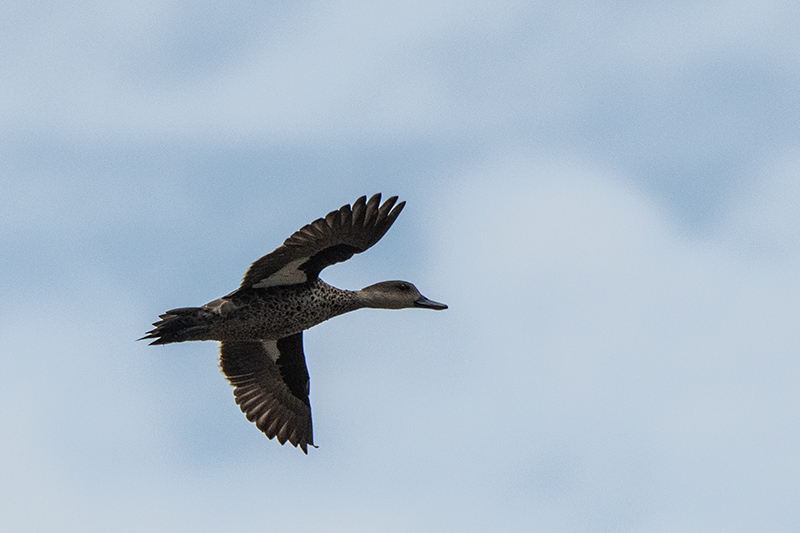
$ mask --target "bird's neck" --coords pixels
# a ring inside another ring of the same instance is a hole
[[[326,319],[365,307],[367,307],[359,296],[359,291],[353,291],[340,289],[330,285],[319,279],[314,282],[311,291],[319,294],[315,295],[327,304],[328,311]]]

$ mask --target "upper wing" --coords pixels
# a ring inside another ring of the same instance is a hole
[[[279,340],[239,341],[222,341],[220,348],[220,368],[234,388],[235,400],[249,421],[253,422],[270,440],[275,436],[282,446],[287,440],[307,453],[307,445],[314,446],[309,392],[309,377],[303,352],[302,332]]]
[[[351,205],[346,205],[305,226],[293,234],[277,249],[254,262],[244,277],[240,288],[264,288],[273,286],[298,284],[316,279],[320,271],[326,267],[349,258],[370,248],[386,233],[402,210],[406,202],[395,205],[397,196],[389,198],[380,206],[381,194],[375,194],[367,201],[364,195]]]

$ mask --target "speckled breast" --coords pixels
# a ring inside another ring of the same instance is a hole
[[[308,284],[272,287],[261,289],[249,289],[233,294],[230,299],[234,305],[228,310],[221,313],[211,331],[213,339],[226,340],[279,339],[300,332],[331,318],[354,309],[355,299],[353,292],[341,290],[326,284],[320,280]]]

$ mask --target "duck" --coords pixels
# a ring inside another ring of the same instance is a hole
[[[375,245],[395,222],[405,204],[394,195],[382,203],[380,192],[368,198],[364,196],[304,226],[289,237],[275,250],[252,263],[238,288],[229,294],[199,307],[176,308],[165,312],[141,340],[152,339],[151,346],[190,341],[218,341],[220,345],[219,367],[232,387],[235,401],[248,420],[270,439],[276,438],[282,446],[287,442],[308,454],[308,446],[317,447],[314,443],[310,399],[310,381],[303,348],[303,332],[308,329],[333,317],[363,308],[393,309],[416,308],[435,310],[446,310],[448,305],[428,299],[410,282],[397,280],[385,281],[356,290],[343,290],[330,285],[319,278],[320,272],[328,266],[345,261]]]

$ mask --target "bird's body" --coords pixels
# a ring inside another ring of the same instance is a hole
[[[368,200],[364,197],[302,228],[287,239],[283,245],[252,264],[238,290],[200,307],[180,308],[167,311],[144,338],[156,339],[150,344],[164,344],[194,340],[220,340],[220,367],[234,388],[235,398],[245,415],[270,438],[277,437],[281,445],[287,441],[307,452],[307,444],[313,445],[310,403],[308,399],[309,382],[302,345],[302,332],[332,317],[364,307],[395,309],[410,307],[441,309],[448,307],[423,297],[412,284],[402,281],[382,282],[357,291],[342,290],[329,285],[318,278],[319,272],[327,266],[344,260],[371,247],[386,233],[402,209],[404,201],[393,208],[397,198],[393,196],[381,205],[379,193]]]
[[[357,309],[356,292],[337,289],[318,279],[301,284],[263,288],[248,288],[211,302],[200,308],[187,308],[185,317],[197,318],[197,329],[181,324],[178,333],[188,334],[192,337],[178,340],[205,340],[228,341],[263,339],[275,340],[303,331],[340,314]],[[154,341],[155,345],[171,342],[165,324],[161,338],[164,342]],[[182,310],[173,310],[174,315]]]

